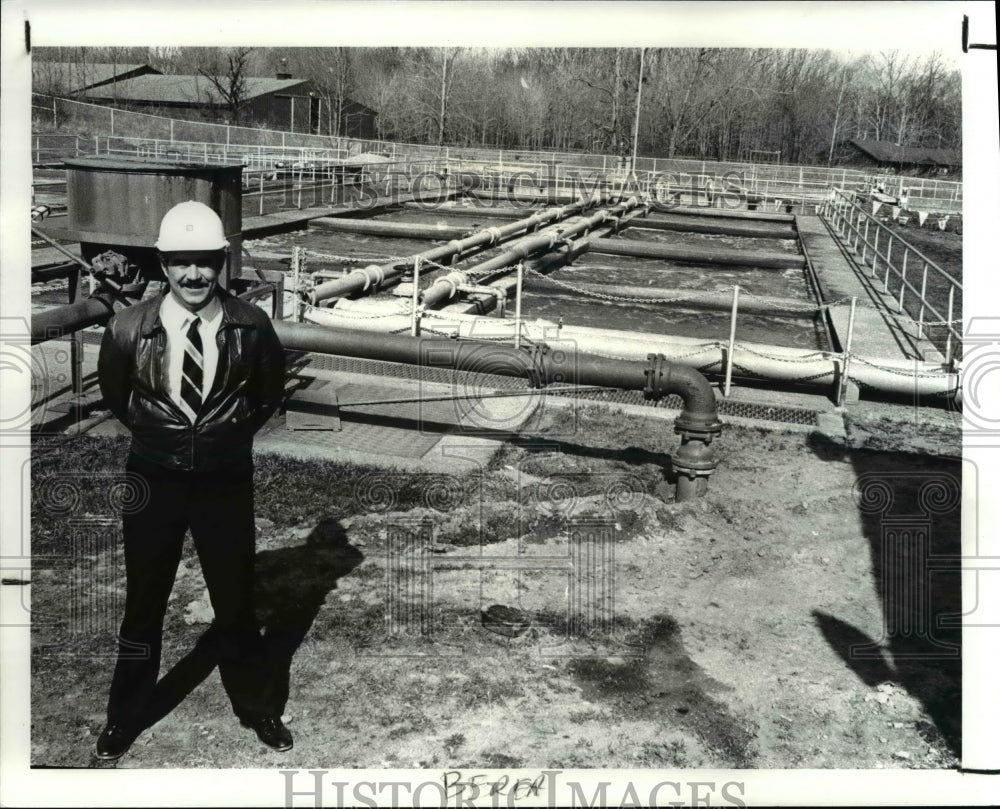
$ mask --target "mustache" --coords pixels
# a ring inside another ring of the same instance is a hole
[[[201,281],[182,281],[179,285],[185,288],[197,289],[206,288],[210,285],[211,282]]]

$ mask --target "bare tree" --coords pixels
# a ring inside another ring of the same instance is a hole
[[[440,74],[439,105],[437,140],[438,147],[444,144],[445,129],[447,120],[448,108],[448,97],[452,79],[452,72],[453,64],[459,52],[458,48],[442,48],[437,50],[440,60]]]
[[[210,50],[206,62],[198,68],[198,73],[209,81],[218,94],[229,113],[231,123],[240,123],[248,97],[248,72],[252,48],[231,48],[221,52]]]
[[[355,49],[343,47],[333,48],[308,48],[303,50],[297,60],[303,75],[311,80],[326,107],[328,134],[339,137],[344,134],[344,110],[355,87]]]

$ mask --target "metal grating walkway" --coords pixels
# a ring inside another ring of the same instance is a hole
[[[308,353],[299,355],[293,363],[320,370],[370,375],[374,377],[411,379],[456,386],[457,390],[467,391],[478,388],[500,390],[527,389],[526,381],[521,378],[410,365],[381,361]],[[817,412],[809,409],[767,405],[726,400],[719,400],[717,406],[720,416],[725,416],[810,426],[818,426]],[[681,398],[674,395],[666,397],[659,403],[645,399],[640,391],[609,390],[605,391],[560,392],[559,386],[549,386],[546,391],[550,395],[571,396],[586,400],[672,409],[680,409],[683,405]]]

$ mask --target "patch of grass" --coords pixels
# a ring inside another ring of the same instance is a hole
[[[84,518],[103,518],[114,521],[119,520],[123,496],[126,492],[124,467],[128,449],[128,439],[102,439],[81,436],[72,438],[40,438],[33,441],[31,465],[31,498],[32,552],[33,556],[64,555],[73,552],[68,543],[71,530],[69,520]],[[108,527],[108,543],[114,543],[115,529]]]
[[[433,507],[438,496],[467,501],[478,488],[477,476],[471,474],[464,477],[444,474],[415,474],[326,460],[303,460],[268,454],[255,456],[256,476],[255,504],[257,515],[271,520],[277,528],[316,521],[332,515],[349,515],[387,510],[404,511],[419,507]]]
[[[456,733],[449,736],[444,740],[443,744],[446,751],[449,756],[454,756],[457,751],[465,744],[466,738],[464,734],[460,733]]]
[[[495,676],[488,675],[478,671],[471,672],[469,678],[463,685],[463,691],[458,697],[459,704],[464,708],[470,708],[500,703],[512,699],[523,697],[525,693],[523,684],[519,681],[511,678],[509,668],[496,669]]]
[[[639,754],[639,766],[663,768],[684,768],[690,766],[691,762],[684,743],[681,739],[661,742],[645,742]]]
[[[521,767],[523,762],[522,758],[513,756],[503,753],[490,751],[482,754],[478,757],[476,766],[484,768],[497,769],[516,769]]]

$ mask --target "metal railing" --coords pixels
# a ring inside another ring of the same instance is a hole
[[[950,366],[961,347],[961,306],[962,284],[919,250],[854,202],[853,195],[835,188],[821,207],[820,214],[859,258],[862,266],[871,267],[871,277],[878,280],[881,272],[882,291],[895,298],[898,312],[906,315],[917,324],[917,337],[938,344],[943,338],[945,363]],[[919,288],[912,281],[919,279]]]
[[[718,184],[731,171],[741,175],[746,189],[770,198],[809,201],[819,189],[830,187],[863,188],[877,176],[888,191],[902,197],[904,187],[914,209],[959,213],[962,200],[962,183],[952,180],[894,175],[871,170],[835,167],[784,165],[688,158],[637,158],[634,164],[616,155],[540,150],[507,150],[485,147],[443,146],[296,133],[170,118],[61,98],[32,95],[33,112],[50,117],[54,125],[80,120],[94,127],[102,126],[109,134],[123,140],[141,140],[172,145],[175,150],[207,150],[210,154],[227,149],[233,154],[261,155],[293,152],[328,151],[347,157],[367,152],[379,152],[395,160],[443,160],[455,171],[466,165],[496,166],[501,172],[533,171],[622,173],[633,168],[640,177],[661,178],[711,177]],[[82,138],[74,154],[90,147],[86,138]],[[36,136],[36,155],[45,152]]]
[[[367,205],[373,206],[383,200],[398,198],[404,194],[441,192],[452,189],[454,185],[433,162],[420,161],[377,164],[361,167],[344,166],[340,161],[315,162],[279,168],[244,170],[243,175],[244,190],[242,195],[245,211],[254,206],[258,215],[263,215],[276,202],[279,209],[294,209],[350,203],[362,209]]]

